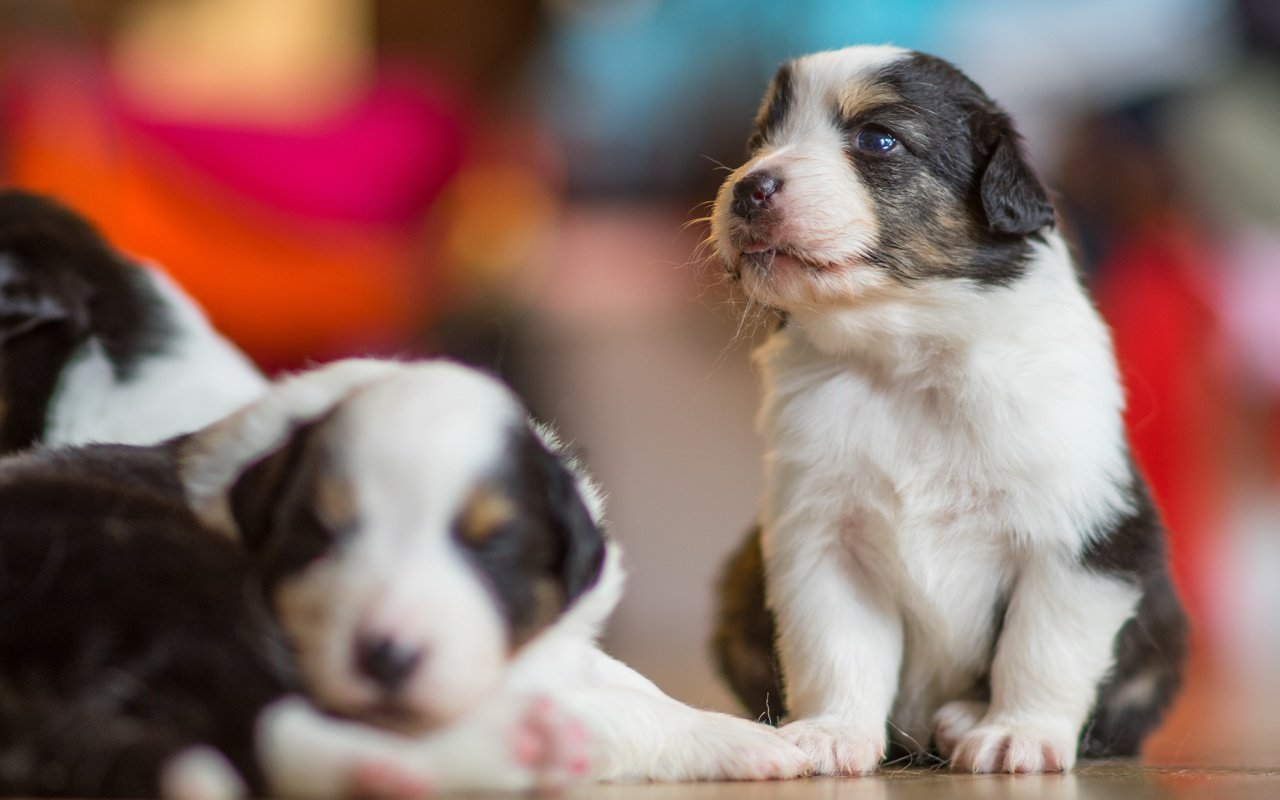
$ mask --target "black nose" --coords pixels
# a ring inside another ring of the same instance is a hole
[[[732,211],[740,217],[748,217],[767,207],[782,185],[781,180],[766,171],[756,171],[745,176],[734,185]]]
[[[356,647],[356,666],[365,675],[373,680],[378,686],[387,691],[396,691],[413,672],[421,660],[423,651],[410,647],[400,645],[387,637],[373,637],[359,640]]]

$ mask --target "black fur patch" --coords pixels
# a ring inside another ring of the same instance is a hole
[[[259,711],[298,686],[282,635],[265,606],[255,578],[235,544],[199,525],[188,509],[176,479],[171,448],[94,447],[14,457],[0,461],[0,725],[0,795],[158,797],[160,769],[175,754],[197,742],[211,745],[225,754],[259,795],[267,788],[255,756],[253,739]]]
[[[1162,569],[1166,558],[1164,529],[1145,483],[1132,464],[1129,492],[1133,506],[1132,511],[1117,521],[1110,530],[1101,532],[1091,540],[1081,555],[1083,565],[1096,571],[1117,575],[1139,582],[1146,576]]]
[[[871,260],[901,281],[931,278],[966,278],[988,286],[1003,286],[1021,277],[1032,248],[1027,237],[1055,221],[1047,193],[1021,150],[1020,139],[1008,115],[975,84],[949,63],[930,56],[917,54],[889,66],[867,80],[883,84],[896,100],[854,110],[851,117],[836,109],[838,123],[851,138],[847,156],[876,199],[881,232]],[[868,124],[883,127],[898,139],[901,147],[889,154],[867,154],[852,147],[853,137]]]
[[[781,668],[776,651],[776,620],[766,604],[764,567],[761,546],[761,530],[758,525],[753,527],[723,569],[716,588],[718,611],[712,642],[712,652],[719,671],[750,717],[773,724],[786,715]]]
[[[1134,508],[1109,530],[1094,538],[1081,555],[1081,562],[1086,568],[1137,584],[1143,592],[1136,613],[1118,633],[1114,647],[1115,665],[1099,688],[1097,704],[1081,735],[1080,752],[1084,757],[1112,757],[1136,755],[1143,740],[1162,719],[1181,684],[1190,628],[1167,569],[1165,531],[1146,485],[1136,467],[1131,465],[1130,497]]]
[[[349,527],[339,528],[321,517],[316,495],[326,471],[336,468],[323,440],[325,417],[296,427],[282,446],[247,467],[236,480],[229,493],[231,509],[244,546],[257,564],[269,592],[283,578],[297,573],[325,554],[352,533]]]
[[[85,220],[48,199],[24,191],[0,191],[0,402],[4,406],[0,420],[0,452],[10,452],[36,443],[43,435],[48,407],[68,358],[91,336],[100,342],[119,380],[126,380],[144,358],[162,352],[173,328],[164,303],[138,269],[110,248]]]
[[[561,457],[549,451],[532,431],[522,425],[512,436],[511,457],[506,468],[492,477],[492,490],[511,500],[515,512],[490,535],[478,540],[465,534],[463,519],[456,523],[455,539],[464,547],[503,608],[515,644],[520,644],[542,628],[598,580],[604,561],[605,539],[579,494],[575,477]]]
[[[778,69],[771,83],[766,100],[762,105],[753,124],[753,129],[747,143],[748,155],[759,148],[764,141],[783,124],[794,104],[793,77],[793,68],[791,62],[784,62]]]

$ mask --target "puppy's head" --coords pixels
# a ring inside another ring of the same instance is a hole
[[[603,563],[605,539],[583,500],[577,477],[531,428],[516,398],[497,382],[459,366],[435,362],[406,368],[355,390],[327,414],[294,430],[281,447],[249,466],[229,488],[230,510],[243,541],[261,564],[267,589],[296,651],[308,688],[321,703],[340,713],[417,729],[454,719],[487,696],[501,678],[513,652],[548,625],[595,583]]]
[[[884,293],[901,294],[920,281],[964,279],[991,286],[1016,280],[1031,250],[1028,238],[1055,220],[1047,194],[1024,156],[1010,119],[981,89],[950,64],[933,57],[889,47],[854,47],[811,55],[782,65],[768,90],[749,141],[749,160],[729,176],[717,195],[711,228],[718,256],[754,300],[784,310],[850,305]]]

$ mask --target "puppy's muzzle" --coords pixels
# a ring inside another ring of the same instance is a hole
[[[750,173],[739,180],[733,187],[733,199],[730,210],[737,216],[745,220],[750,220],[771,208],[775,197],[782,187],[782,180],[770,172],[762,170]]]

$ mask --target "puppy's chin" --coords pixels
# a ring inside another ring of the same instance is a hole
[[[737,273],[743,291],[750,300],[786,312],[804,310],[820,312],[824,309],[838,309],[857,305],[883,293],[895,285],[880,269],[854,256],[836,263],[813,260],[794,248],[776,250],[763,250],[741,254],[729,269]]]

